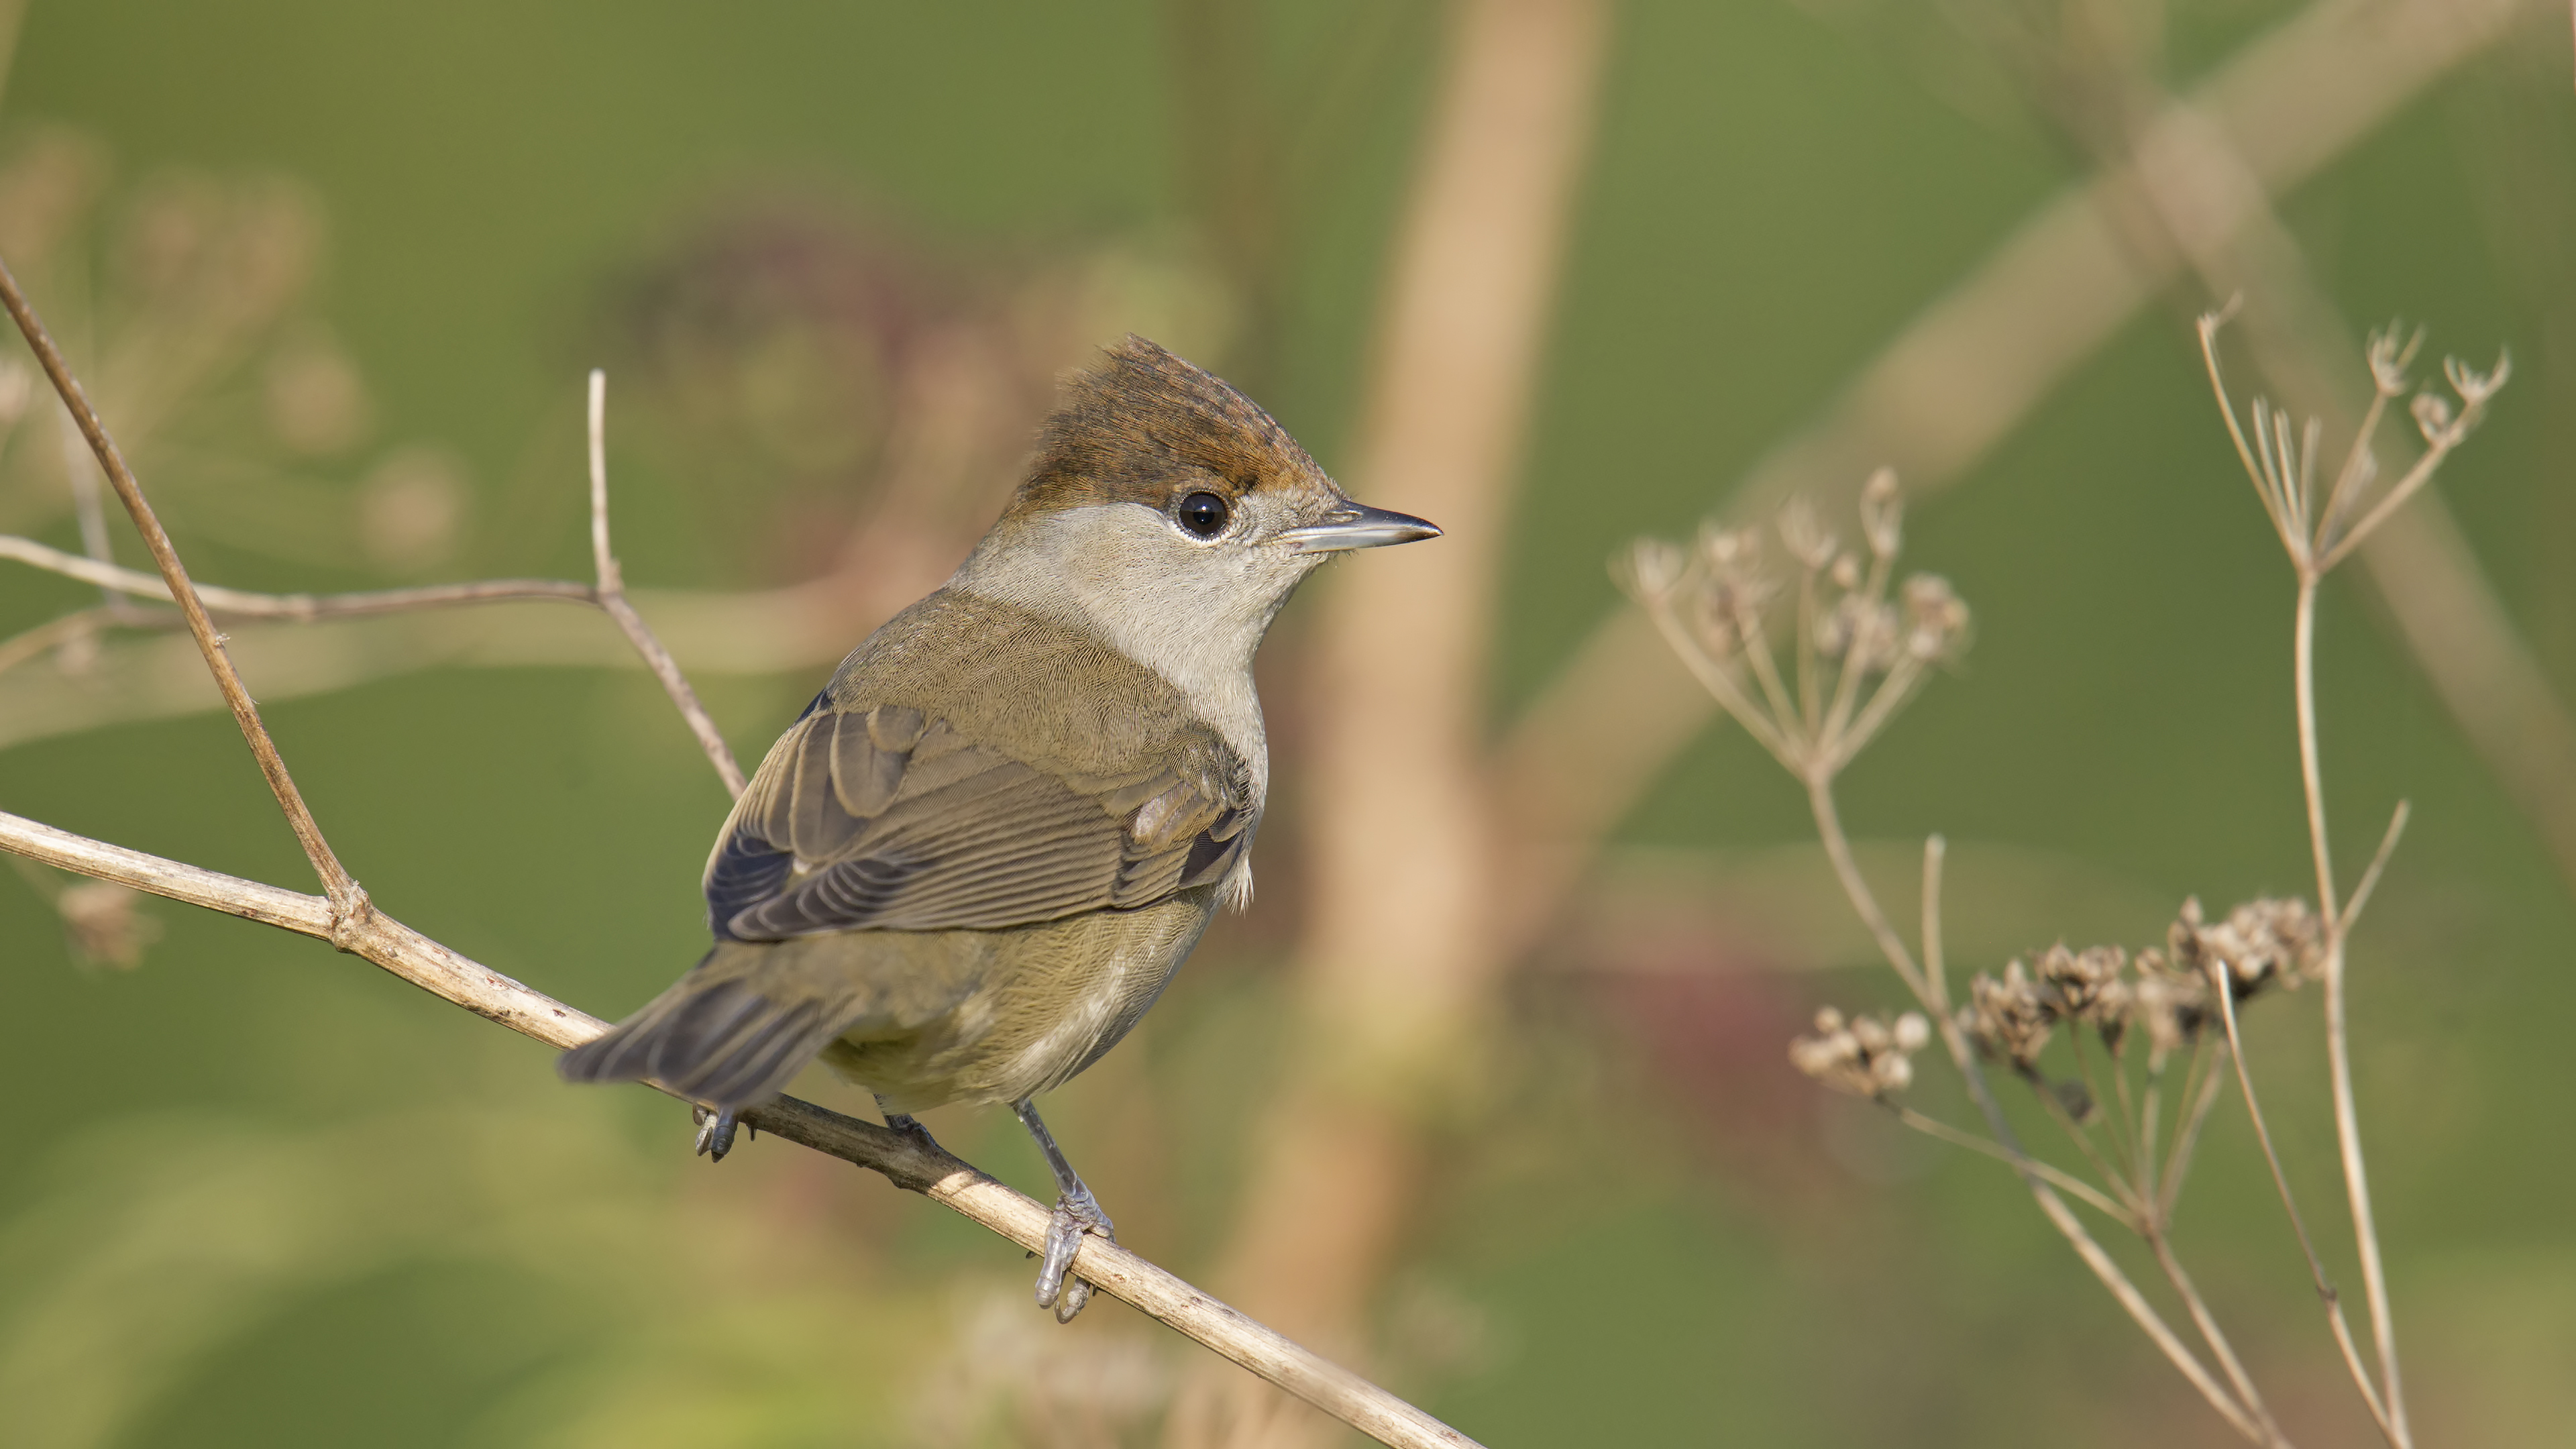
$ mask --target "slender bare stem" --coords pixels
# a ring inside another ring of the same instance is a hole
[[[357,927],[369,912],[364,893],[335,855],[295,784],[169,538],[115,444],[5,262],[0,262],[0,299],[18,325],[143,538],[271,790],[331,901],[338,931]]]
[[[2219,1004],[2238,1083],[2263,1154],[2312,1275],[2313,1286],[2328,1314],[2330,1327],[2344,1353],[2348,1369],[2375,1420],[2393,1444],[2400,1443],[2365,1366],[2355,1350],[2337,1290],[2330,1281],[2298,1209],[2252,1083],[2239,1029],[2225,963],[2213,961],[2208,968],[2212,989]]]
[[[2158,1208],[2157,1221],[2162,1222],[2158,1141],[2161,1125],[2162,1091],[2162,1063],[2150,1058],[2139,1113],[2139,1162],[2138,1167],[2141,1195],[2148,1203]]]
[[[746,788],[746,779],[731,750],[675,661],[627,599],[621,569],[610,548],[604,431],[605,371],[594,369],[589,376],[588,410],[593,552],[597,581],[596,598],[650,668],[704,750],[732,796],[738,799]]]
[[[70,871],[332,942],[443,999],[558,1049],[595,1039],[607,1024],[481,965],[375,910],[354,922],[335,903],[104,843],[0,812],[0,849]],[[1084,1280],[1383,1443],[1410,1449],[1474,1449],[1473,1441],[1393,1394],[1322,1358],[1125,1249],[1094,1235],[1080,1247],[1074,1269]],[[1050,1210],[921,1140],[790,1098],[780,1098],[742,1115],[753,1128],[882,1174],[899,1187],[922,1194],[1031,1251],[1044,1248]]]
[[[1664,598],[1647,595],[1641,599],[1647,614],[1672,651],[1710,694],[1785,768],[1795,774],[1801,767],[1788,741],[1781,735],[1766,713],[1759,709],[1724,666],[1706,655]]]
[[[1801,559],[1796,627],[1798,631],[1794,652],[1801,726],[1810,737],[1820,736],[1824,708],[1817,668],[1816,641],[1817,571]]]
[[[2216,334],[2242,305],[2242,295],[2231,298],[2224,308],[2199,318],[2198,330],[2207,373],[2225,422],[2241,462],[2285,548],[2295,557],[2301,555],[2304,543],[2267,484],[2269,470],[2258,459],[2235,410],[2232,398],[2227,393],[2216,349]],[[2261,420],[2259,413],[2256,422],[2257,439],[2261,437]]]
[[[1862,675],[1861,652],[1847,641],[1834,699],[1826,715],[1821,737],[1829,741],[1840,741],[1845,735],[1856,703]],[[1861,597],[1865,608],[1874,610],[1884,597],[1892,573],[1893,555],[1875,554]]]
[[[2314,684],[2314,642],[2316,602],[2320,575],[2303,574],[2298,588],[2294,630],[2294,678],[2302,774],[2320,912],[2329,925],[2339,919],[2338,896],[2328,842],[2319,753]]]
[[[1941,910],[1946,854],[1946,839],[1938,833],[1927,837],[1925,844],[1922,890],[1922,946],[1925,983],[1928,989],[1929,1009],[1946,1017],[1951,1011],[1946,982],[1945,952]]]
[[[1993,1094],[1969,1042],[1949,1012],[1935,1013],[1935,1026],[2000,1149],[2005,1152],[2045,1216],[2147,1336],[2214,1409],[2243,1436],[2257,1443],[2270,1443],[2259,1424],[2170,1327],[2050,1184],[2036,1172]],[[1819,771],[1805,775],[1812,811],[1829,858],[1850,903],[1878,943],[1890,965],[1928,1008],[1931,1002],[1925,978],[1901,939],[1896,935],[1857,868],[1832,797],[1830,775]]]
[[[2345,904],[2341,918],[2332,927],[2339,938],[2347,936],[2357,922],[2400,838],[2410,815],[2410,804],[2402,799],[2396,806],[2382,840],[2351,897]]]
[[[2052,1091],[2040,1090],[2034,1094],[2051,1117],[2066,1133],[2093,1168],[2123,1200],[2137,1206],[2124,1178],[2102,1154],[2099,1145],[2093,1141],[2090,1134],[2073,1116]]]
[[[1748,606],[1739,603],[1735,611],[1738,636],[1743,640],[1745,657],[1776,718],[1784,727],[1800,717],[1777,668],[1768,639],[1768,630]],[[1803,770],[1803,766],[1792,766],[1793,770]]]
[[[2127,1121],[2123,1113],[2104,1111],[2105,1097],[2090,1053],[2085,1050],[2082,1028],[2078,1024],[2069,1028],[2067,1039],[2087,1095],[2104,1123],[2103,1135],[2109,1139],[2110,1150],[2119,1157],[2134,1159],[2134,1145],[2126,1136]],[[2134,1175],[2114,1172],[2105,1176],[2134,1183]],[[2111,1076],[2117,1079],[2116,1062]],[[2119,1099],[2124,1108],[2126,1104],[2123,1094]]]
[[[2187,1073],[2185,1095],[2190,1098],[2190,1106],[2178,1129],[2163,1175],[2162,1197],[2158,1206],[2158,1220],[2168,1225],[2173,1221],[2181,1189],[2189,1171],[2200,1135],[2223,1089],[2225,1074],[2212,1066],[2198,1072],[2199,1085],[2196,1097],[2190,1092],[2192,1073]],[[2194,1068],[2199,1069],[2205,1049],[2195,1045]]]
[[[2283,1445],[2289,1443],[2261,1400],[2258,1390],[2161,1229],[2144,1234],[2162,1271],[2184,1304],[2196,1328],[2250,1412],[2254,1415],[2270,1442]]]
[[[2431,479],[2441,463],[2456,445],[2460,434],[2453,434],[2433,443],[2414,465],[2372,508],[2317,559],[2316,571],[2320,576],[2330,570],[2364,542],[2386,518],[2414,496]]]
[[[2133,1232],[2145,1233],[2145,1226],[2135,1212],[2081,1178],[2036,1158],[2017,1157],[1987,1138],[1966,1131],[1902,1105],[1890,1104],[1902,1124],[1941,1141],[1971,1150],[2020,1169],[2024,1167],[2062,1191],[2088,1204]]]
[[[2379,1365],[2381,1425],[2397,1449],[2411,1449],[2411,1429],[2405,1413],[2393,1321],[2360,1138],[2347,1025],[2345,942],[2330,856],[2322,782],[2314,684],[2315,607],[2319,575],[2301,571],[2294,623],[2294,675],[2302,775],[2321,912],[2328,926],[2323,967],[2327,1047],[2339,1151]]]

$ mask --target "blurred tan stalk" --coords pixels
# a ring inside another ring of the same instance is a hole
[[[1953,484],[2064,378],[2111,340],[2185,265],[2135,203],[2135,169],[2197,152],[2213,134],[2240,159],[2244,182],[2204,193],[2196,225],[2230,235],[2270,196],[2305,181],[2452,70],[2542,12],[2538,0],[2322,0],[2245,47],[2193,92],[2146,125],[2133,162],[2111,166],[2053,197],[1867,363],[1817,420],[1777,444],[1746,476],[1723,510],[1737,521],[1766,517],[1792,494],[1843,506],[1876,467],[1894,466],[1918,498]],[[1544,925],[1602,837],[1716,711],[1708,696],[1675,667],[1643,614],[1627,606],[1603,620],[1505,738],[1497,785],[1517,852],[1500,898],[1515,915],[1505,928],[1516,943]],[[2564,719],[2436,499],[2409,508],[2406,527],[2385,529],[2371,555],[2404,554],[2411,572],[2403,601],[2391,594],[2401,633],[2497,773],[2536,807],[2551,782],[2576,776],[2576,749],[2557,754]],[[2572,878],[2576,874],[2576,813],[2542,821]]]
[[[1300,1017],[1218,1279],[1300,1334],[1347,1349],[1405,1223],[1418,1176],[1422,1117],[1461,1090],[1483,1042],[1487,985],[1508,958],[1493,933],[1493,829],[1484,770],[1487,654],[1509,508],[1609,35],[1607,0],[1465,0],[1449,14],[1446,67],[1392,257],[1360,439],[1345,471],[1355,495],[1437,519],[1449,535],[1404,570],[1353,570],[1332,580],[1316,642],[1307,860],[1312,888],[1297,970]],[[1311,1417],[1275,1418],[1235,1386],[1204,1378],[1186,1389],[1169,1425],[1173,1444],[1295,1442],[1311,1435]]]

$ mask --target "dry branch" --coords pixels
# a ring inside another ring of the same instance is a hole
[[[348,925],[329,901],[96,841],[13,815],[0,812],[0,848],[59,868],[324,940],[452,1003],[557,1049],[580,1045],[606,1030],[606,1023],[479,964],[375,909]],[[1105,1239],[1086,1237],[1074,1270],[1098,1288],[1387,1445],[1474,1449],[1468,1437]],[[1045,1247],[1049,1208],[916,1139],[794,1098],[783,1098],[742,1116],[754,1128],[879,1173],[899,1187],[920,1193],[1033,1252]]]

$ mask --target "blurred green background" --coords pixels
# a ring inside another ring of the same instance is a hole
[[[201,580],[307,591],[526,572],[582,578],[580,375],[607,366],[619,548],[639,589],[777,588],[830,566],[829,538],[884,517],[926,582],[953,564],[1007,477],[1054,372],[1132,326],[1217,366],[1336,468],[1355,429],[1380,278],[1443,33],[1432,4],[159,4],[34,0],[0,104],[0,242],[93,380]],[[981,1231],[848,1167],[764,1141],[714,1171],[688,1157],[685,1113],[652,1094],[562,1088],[546,1052],[310,941],[154,902],[138,967],[83,960],[37,872],[0,883],[0,1093],[19,1125],[0,1172],[0,1419],[24,1445],[1144,1443],[1193,1349],[1108,1301],[1062,1332],[1025,1304],[1027,1266]],[[1450,1132],[1379,1309],[1377,1367],[1486,1443],[2171,1444],[2223,1434],[1991,1164],[1919,1143],[1791,1074],[1782,1047],[1817,1002],[1892,1005],[1896,987],[1856,949],[1787,963],[1682,934],[1644,961],[1563,930],[1509,986],[1504,1082]],[[1494,664],[1497,721],[1535,693],[1617,597],[1602,562],[1633,533],[1685,534],[1760,456],[2083,164],[2002,88],[1885,6],[1623,2],[1512,518]],[[2287,674],[2290,579],[2208,405],[2182,285],[2078,370],[1990,457],[1915,514],[1908,561],[1948,576],[1979,613],[1976,647],[1846,779],[1853,831],[1900,853],[1934,829],[1958,843],[1961,888],[2065,906],[1994,924],[1980,968],[2061,936],[2154,942],[2175,904],[2307,887]],[[2384,1235],[2425,1443],[2563,1443],[2576,1410],[2576,1168],[2566,1147],[2576,911],[2532,821],[2451,724],[2368,594],[2338,578],[2325,597],[2321,687],[2339,850],[2356,865],[2400,796],[2415,822],[2355,951],[2355,1042]],[[267,718],[342,857],[394,915],[482,961],[603,1016],[631,1010],[701,948],[696,875],[725,799],[682,728],[633,668],[438,668],[270,702]],[[2475,362],[2509,346],[2517,377],[2440,485],[2551,680],[2576,697],[2576,117],[2564,33],[2535,12],[2282,202],[2326,289],[2356,326],[2400,313]],[[1216,1252],[1275,1059],[1283,967],[1299,916],[1287,805],[1255,911],[1215,933],[1138,1036],[1048,1109],[1134,1247],[1188,1277]],[[298,890],[310,879],[227,720],[203,712],[9,736],[0,809]],[[2243,1120],[2226,1108],[2183,1212],[2184,1246],[2292,1425],[2327,1443],[2363,1432]],[[1650,872],[1683,905],[1813,854],[1799,792],[1730,726],[1700,738],[1620,828],[1599,880]],[[2250,1025],[2273,1115],[2324,1242],[2343,1252],[2313,993],[2265,1004]],[[926,354],[985,357],[957,487],[886,484]],[[50,418],[37,406],[0,454],[0,528],[78,547]],[[755,758],[829,668],[700,675],[736,750]],[[2184,87],[2291,7],[2187,0],[2166,19],[2168,76]],[[1027,1189],[1046,1177],[1006,1114],[951,1111],[932,1123],[950,1146]],[[1264,662],[1292,790],[1303,603]],[[11,631],[96,598],[14,566],[0,581]],[[24,676],[77,696],[77,660],[44,659]],[[156,359],[214,337],[196,371]]]

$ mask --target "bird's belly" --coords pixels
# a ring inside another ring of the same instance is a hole
[[[1119,1041],[1152,1004],[1198,939],[1214,910],[1214,887],[1187,891],[1152,906],[1126,911],[1106,911],[1004,931],[958,931],[915,937],[922,947],[976,959],[967,972],[980,983],[947,1011],[915,1027],[859,1026],[836,1041],[823,1056],[839,1073],[878,1094],[892,1110],[912,1112],[951,1102],[1013,1102],[1053,1088],[1080,1072]]]

